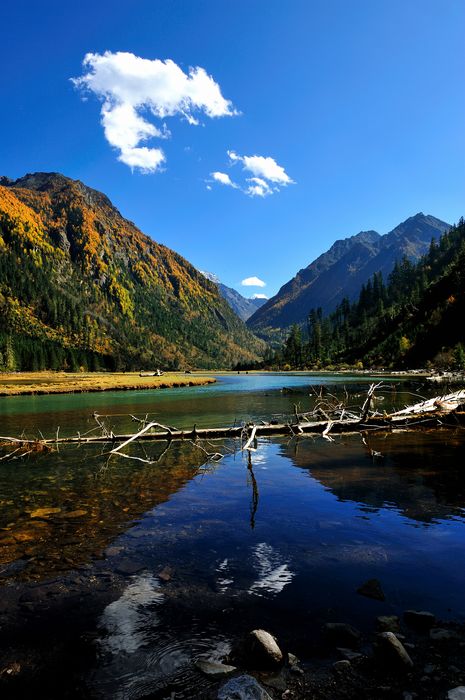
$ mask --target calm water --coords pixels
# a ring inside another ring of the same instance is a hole
[[[210,685],[192,666],[198,655],[221,657],[238,637],[258,625],[276,634],[283,645],[303,658],[312,654],[324,621],[345,621],[370,631],[375,615],[401,613],[405,608],[429,609],[440,617],[464,620],[465,479],[463,469],[465,446],[463,430],[369,435],[365,445],[359,436],[309,439],[261,439],[250,460],[228,441],[202,446],[226,455],[219,464],[206,464],[203,450],[179,443],[163,454],[164,445],[132,445],[126,453],[153,463],[114,457],[109,460],[106,446],[68,446],[48,454],[0,464],[0,546],[2,666],[15,660],[21,667],[16,688],[40,681],[53,698],[58,674],[62,697],[133,698],[196,697]],[[363,385],[329,377],[231,375],[208,387],[160,391],[0,399],[1,434],[44,434],[85,432],[95,427],[94,410],[115,430],[135,430],[125,414],[150,415],[162,423],[182,427],[230,424],[244,420],[284,416],[309,409],[313,403],[311,384],[332,383],[331,393],[349,387],[352,402],[363,402]],[[387,598],[383,603],[361,597],[355,591],[362,582],[373,577],[380,579]],[[394,391],[382,388],[383,409],[411,402],[412,398],[399,387]]]

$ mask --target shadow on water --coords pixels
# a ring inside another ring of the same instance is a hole
[[[455,434],[451,431],[405,432],[397,435],[372,433],[356,440],[339,438],[333,449],[304,440],[295,442],[292,449],[284,448],[283,454],[290,457],[296,466],[309,470],[309,475],[318,481],[341,501],[351,501],[359,504],[367,511],[375,512],[384,508],[394,509],[411,520],[425,524],[453,517],[463,517],[465,502],[465,479],[462,466],[465,460],[465,445],[463,431]]]

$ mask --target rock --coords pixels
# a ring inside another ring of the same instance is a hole
[[[5,676],[6,677],[12,677],[20,673],[21,669],[21,665],[17,662],[14,662],[0,670],[0,679]]]
[[[415,629],[422,632],[427,632],[434,624],[436,620],[435,616],[431,612],[424,611],[406,610],[403,616],[406,624]]]
[[[244,674],[244,675],[233,678],[228,681],[220,688],[217,696],[217,700],[273,700],[262,686],[250,675]]]
[[[465,686],[459,686],[449,691],[447,696],[447,700],[465,700]]]
[[[433,641],[447,641],[459,639],[459,635],[454,631],[441,628],[434,628],[430,630],[430,639]]]
[[[437,670],[437,666],[434,665],[430,663],[428,664],[426,664],[423,670],[424,673],[428,675],[433,673]]]
[[[258,629],[252,631],[246,638],[242,652],[245,661],[249,667],[260,669],[265,669],[274,668],[282,664],[284,660],[283,655],[274,637],[269,633],[264,630]]]
[[[373,578],[366,581],[357,589],[357,593],[366,597],[377,600],[381,601],[385,601],[385,595],[382,589],[381,584],[378,579]]]
[[[169,582],[172,578],[174,574],[174,570],[169,566],[165,566],[158,574],[158,578],[165,582]]]
[[[387,661],[400,667],[409,668],[413,667],[413,662],[403,645],[393,632],[387,632],[379,633],[377,650],[382,661]]]
[[[30,513],[30,518],[47,518],[51,515],[57,514],[61,512],[61,508],[49,507],[41,507],[43,508],[38,508],[34,510]]]
[[[298,657],[293,654],[289,652],[288,655],[288,662],[290,666],[298,665],[299,661]]]
[[[337,672],[346,672],[350,670],[351,666],[350,661],[346,660],[339,660],[333,664],[333,669]]]
[[[290,672],[296,675],[304,675],[304,671],[303,670],[300,666],[296,665],[294,665],[290,668]]]
[[[361,635],[359,631],[349,624],[343,623],[326,623],[323,627],[323,633],[328,642],[336,646],[340,645],[349,647],[350,648],[358,647],[360,643]]]
[[[218,662],[204,659],[200,659],[195,662],[196,668],[206,675],[211,676],[219,677],[228,675],[232,673],[237,670],[236,667],[225,664]]]
[[[284,692],[287,688],[287,684],[282,675],[278,674],[276,675],[269,675],[265,677],[261,677],[262,682],[267,686],[272,688],[277,691]]]
[[[387,631],[396,633],[396,632],[400,631],[400,621],[398,616],[380,616],[376,618],[376,628],[382,632]]]
[[[352,661],[354,661],[363,657],[364,656],[360,652],[356,652],[350,649],[343,648],[338,646],[337,650],[345,660]]]

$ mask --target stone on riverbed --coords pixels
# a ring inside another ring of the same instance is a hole
[[[408,610],[404,612],[404,619],[406,623],[411,627],[419,631],[426,632],[435,624],[436,618],[431,612],[423,611]]]
[[[413,662],[402,643],[393,632],[387,632],[379,633],[378,638],[378,642],[376,650],[381,661],[390,663],[399,667],[409,668],[413,667]]]
[[[283,654],[274,637],[267,631],[260,629],[252,631],[247,637],[241,650],[241,654],[248,666],[252,668],[263,669],[275,668],[283,663]]]
[[[393,616],[380,616],[376,618],[376,625],[379,630],[383,632],[388,631],[395,633],[400,631],[400,621],[398,616],[391,615]]]
[[[236,667],[218,662],[205,659],[200,659],[195,662],[196,668],[206,675],[219,677],[228,675],[232,673],[237,670]]]
[[[333,668],[336,672],[340,673],[341,672],[348,672],[351,668],[351,664],[349,660],[340,660],[333,663]]]
[[[443,642],[444,641],[449,641],[459,639],[459,635],[455,631],[441,628],[434,628],[430,630],[430,639],[433,641]]]
[[[447,700],[465,700],[465,686],[459,686],[449,691],[447,696]]]
[[[361,635],[359,631],[351,625],[346,623],[339,623],[335,622],[333,623],[327,623],[322,627],[323,634],[327,641],[335,646],[343,646],[351,648],[358,647],[360,643]]]
[[[220,689],[217,696],[217,700],[272,700],[271,696],[265,690],[252,676],[246,674],[231,679],[224,684]]]
[[[385,595],[380,582],[378,579],[373,578],[366,581],[357,589],[357,593],[364,596],[375,600],[384,601],[385,599]]]

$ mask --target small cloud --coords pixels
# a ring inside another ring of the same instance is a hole
[[[246,193],[252,196],[256,196],[265,197],[272,194],[274,190],[270,187],[266,181],[261,178],[255,177],[251,178],[247,178],[247,182],[252,183],[246,188]]]
[[[266,180],[278,185],[284,185],[293,184],[293,180],[289,177],[282,166],[278,165],[276,161],[271,157],[255,156],[238,156],[234,151],[227,151],[232,162],[242,161],[244,166],[244,170],[248,171],[256,178],[263,178]]]
[[[253,294],[250,298],[253,300],[258,299],[268,299],[268,296],[264,294],[260,293],[255,293],[257,294]]]
[[[223,184],[229,184],[235,188],[252,197],[259,197],[263,198],[280,191],[281,187],[291,184],[295,184],[286,172],[284,168],[277,163],[272,157],[255,156],[242,156],[231,150],[227,150],[230,161],[230,165],[234,165],[240,162],[243,164],[243,170],[251,174],[251,177],[247,177],[243,185],[233,184],[229,176],[224,173],[211,173],[215,179]],[[227,178],[229,182],[224,179]]]
[[[101,120],[106,138],[110,145],[119,150],[118,160],[145,173],[151,173],[161,169],[161,165],[166,159],[162,149],[140,145],[145,141],[154,138],[168,138],[170,134],[164,122],[159,129],[146,115],[162,120],[168,117],[181,116],[191,125],[200,125],[198,115],[203,114],[211,118],[238,115],[231,102],[223,97],[220,87],[202,67],[190,68],[187,74],[173,60],[145,59],[128,52],[106,52],[102,54],[88,53],[83,60],[84,74],[80,77],[71,79],[72,83],[85,94],[92,93],[102,101]]]
[[[224,185],[230,186],[234,188],[238,187],[237,186],[230,178],[228,174],[218,171],[216,171],[211,173],[211,177],[216,181]]]
[[[246,278],[241,281],[241,285],[244,286],[250,286],[265,287],[266,283],[254,275],[253,277]]]

